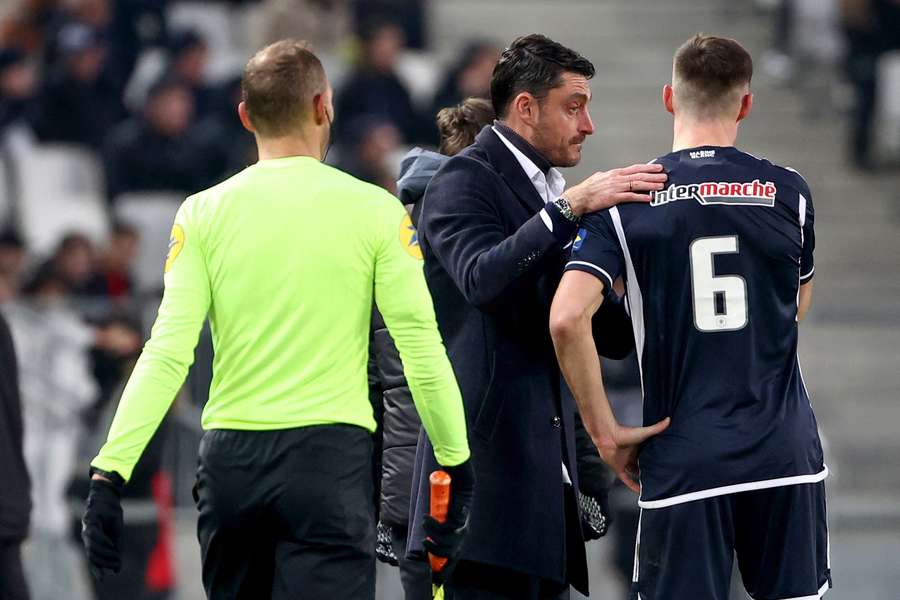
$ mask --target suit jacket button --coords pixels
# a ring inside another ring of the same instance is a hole
[[[554,428],[558,428],[557,429],[561,427],[561,418],[558,416],[554,416],[551,420],[551,424]]]

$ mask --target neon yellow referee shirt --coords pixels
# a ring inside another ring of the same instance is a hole
[[[202,416],[203,429],[273,430],[324,424],[354,424],[374,432],[376,425],[368,396],[367,371],[369,332],[373,297],[399,350],[414,401],[441,465],[454,466],[470,457],[461,395],[436,325],[432,302],[423,277],[421,254],[410,219],[398,200],[382,189],[360,181],[310,157],[288,157],[261,161],[222,183],[188,198],[177,212],[165,268],[165,292],[149,339],[125,388],[107,440],[92,465],[127,479],[186,377],[204,320],[209,316],[215,353],[209,399]]]

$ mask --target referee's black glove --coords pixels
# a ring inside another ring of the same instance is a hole
[[[470,458],[459,465],[451,467],[440,467],[451,476],[450,493],[450,500],[446,522],[441,523],[428,514],[424,519],[424,529],[427,536],[423,544],[426,550],[436,556],[448,558],[450,562],[440,574],[434,574],[435,582],[442,583],[442,577],[447,575],[452,564],[459,553],[462,542],[468,529],[469,515],[474,495],[475,481],[475,475]]]
[[[95,578],[102,581],[107,572],[118,573],[121,569],[121,554],[119,544],[123,527],[123,513],[121,505],[121,494],[125,483],[118,475],[113,473],[109,480],[97,479],[92,477],[84,515],[82,519],[82,537],[91,572]]]

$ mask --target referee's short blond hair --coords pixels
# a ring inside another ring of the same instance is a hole
[[[298,129],[313,112],[313,99],[326,91],[327,81],[323,66],[306,42],[292,39],[286,39],[274,43],[257,52],[246,65],[242,80],[242,99],[251,122],[258,133],[265,137],[282,137]]]

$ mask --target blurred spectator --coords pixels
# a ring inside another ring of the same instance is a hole
[[[394,193],[395,189],[394,175],[391,171],[389,160],[400,148],[401,134],[392,122],[376,116],[363,116],[354,120],[351,124],[352,137],[343,147],[337,167],[358,178],[385,188]]]
[[[304,40],[310,43],[318,54],[335,54],[352,38],[351,19],[348,0],[264,0],[262,4],[264,19],[262,39],[258,40],[256,46],[261,47],[281,39],[292,38]]]
[[[50,260],[42,268],[52,273],[61,280],[66,292],[78,296],[83,295],[94,273],[95,259],[95,254],[92,242],[84,235],[77,233],[69,233],[62,238]]]
[[[199,121],[195,130],[196,142],[208,161],[211,178],[210,184],[224,180],[257,161],[257,150],[253,135],[242,126],[237,114],[237,106],[242,100],[241,77],[235,77],[215,91],[215,100],[212,105],[212,110]]]
[[[18,293],[21,274],[25,263],[26,251],[24,241],[19,234],[12,230],[8,230],[0,233],[0,305],[14,298]]]
[[[69,23],[60,30],[58,38],[59,59],[52,65],[39,95],[34,122],[34,129],[40,139],[46,141],[58,141],[83,144],[99,150],[106,131],[124,115],[121,92],[102,82],[101,73],[107,60],[108,50],[107,45],[98,31],[85,24]]]
[[[0,131],[12,123],[27,120],[28,111],[34,98],[37,84],[35,69],[27,55],[16,49],[6,48],[0,50]]]
[[[197,32],[193,30],[183,30],[172,33],[167,44],[167,49],[169,56],[169,63],[166,76],[177,80],[184,84],[191,90],[194,100],[194,111],[196,115],[201,116],[205,115],[211,110],[214,99],[214,91],[206,82],[206,70],[209,50],[205,39]]]
[[[194,111],[194,100],[190,89],[178,80],[166,79],[150,88],[142,114],[121,124],[113,130],[106,142],[104,152],[108,197],[112,199],[125,192],[136,191],[167,191],[192,192],[202,188],[212,176],[210,172],[210,158],[200,151],[190,132]]]
[[[381,117],[394,125],[401,133],[405,142],[416,142],[419,138],[419,119],[413,106],[409,92],[399,78],[395,69],[398,56],[404,45],[403,32],[396,24],[388,21],[377,21],[368,25],[362,33],[363,47],[361,63],[350,75],[337,97],[336,122],[338,141],[344,143],[355,136],[351,126],[358,117],[369,115]]]
[[[122,354],[133,352],[140,340],[133,333],[119,326],[94,329],[84,324],[69,305],[69,293],[66,280],[50,262],[39,269],[25,289],[25,297],[5,307],[17,350],[24,410],[25,456],[33,485],[34,519],[26,568],[36,598],[80,598],[80,592],[72,586],[79,581],[80,554],[69,537],[69,512],[66,502],[66,490],[75,467],[77,444],[82,431],[79,425],[81,415],[95,399],[98,390],[90,372],[88,350],[94,345]]]
[[[463,50],[456,63],[446,75],[442,84],[435,95],[430,114],[435,115],[443,108],[457,105],[467,98],[490,98],[490,83],[493,69],[499,57],[499,49],[492,44],[484,42],[473,42]]]
[[[436,122],[440,137],[439,153],[446,156],[454,156],[472,143],[483,127],[492,123],[495,118],[495,114],[491,102],[485,98],[474,97],[467,99],[452,107],[445,107],[438,111],[436,118]]]
[[[23,452],[23,427],[16,357],[10,330],[4,317],[0,313],[0,470],[3,474],[3,483],[0,487],[0,598],[7,600],[27,600],[29,595],[22,564],[20,545],[28,534],[31,505],[30,482]]]
[[[848,48],[846,68],[849,79],[855,90],[855,102],[849,151],[851,160],[858,168],[871,169],[874,165],[872,153],[872,127],[875,115],[878,80],[878,60],[885,51],[900,48],[900,0],[841,0],[842,22]]]
[[[136,261],[139,247],[140,236],[138,230],[133,226],[123,223],[116,223],[113,227],[109,244],[100,257],[92,275],[87,281],[83,288],[86,295],[106,298],[113,301],[120,302],[130,299],[134,288],[132,269]]]
[[[426,10],[426,0],[367,0],[354,2],[354,19],[358,29],[360,24],[364,24],[381,19],[388,19],[396,22],[402,31],[409,47],[419,50],[426,48],[427,44],[425,22]]]

